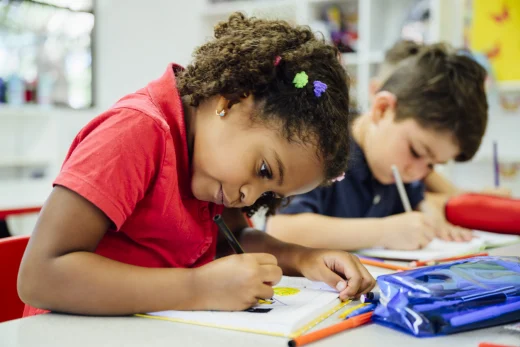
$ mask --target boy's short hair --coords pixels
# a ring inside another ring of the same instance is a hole
[[[398,64],[404,60],[412,57],[417,55],[425,46],[424,44],[409,40],[400,40],[394,44],[391,48],[386,51],[383,63],[380,65],[377,76],[378,79],[383,82],[392,74]]]
[[[459,161],[468,161],[474,156],[480,145],[487,126],[488,108],[484,84],[486,76],[486,70],[474,60],[466,55],[459,54],[446,44],[435,44],[423,47],[417,55],[402,61],[381,87],[380,91],[387,91],[395,95],[397,100],[396,109],[396,120],[413,119],[426,129],[451,132],[460,149],[460,153],[454,160]]]

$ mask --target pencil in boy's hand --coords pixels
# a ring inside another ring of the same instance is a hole
[[[245,253],[238,241],[225,223],[221,215],[217,214],[213,219],[214,221],[217,225],[221,233],[224,234],[225,238],[236,254],[241,254]]]
[[[496,189],[500,186],[500,168],[499,164],[498,155],[497,141],[493,141],[493,154],[494,174],[494,183]]]
[[[401,199],[405,212],[411,212],[412,208],[409,200],[402,180],[399,172],[396,166],[397,165],[392,165],[391,167],[397,189]]]
[[[333,325],[298,337],[293,339],[288,342],[288,347],[295,347],[302,346],[307,344],[327,337],[349,329],[357,327],[370,322],[373,314],[373,312],[367,312],[369,313],[362,314],[343,321],[339,323]]]
[[[488,252],[484,252],[480,253],[477,253],[459,256],[437,259],[418,261],[414,261],[410,263],[410,266],[414,267],[423,266],[429,266],[439,264],[439,263],[452,261],[466,259],[479,256],[488,256]]]

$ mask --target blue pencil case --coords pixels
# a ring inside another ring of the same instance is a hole
[[[372,318],[374,322],[421,337],[449,334],[513,322],[520,320],[520,257],[496,257],[488,256],[478,257],[378,277],[377,282],[381,291],[381,298]]]

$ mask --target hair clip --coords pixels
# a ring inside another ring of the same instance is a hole
[[[303,71],[302,71],[298,73],[294,76],[293,83],[294,84],[296,88],[302,88],[306,86],[308,82],[308,75]]]
[[[327,87],[328,86],[324,83],[320,81],[317,80],[313,82],[314,88],[314,93],[316,97],[321,97],[322,94],[326,91]]]
[[[281,56],[280,57],[279,55],[275,57],[274,64],[275,67],[278,66],[282,59]]]
[[[344,171],[341,175],[333,179],[332,178],[332,182],[339,182],[345,179],[345,173]]]

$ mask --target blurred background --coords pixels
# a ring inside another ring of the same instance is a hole
[[[446,41],[457,47],[468,49],[489,72],[487,87],[490,110],[489,125],[482,147],[472,162],[463,164],[450,163],[438,169],[462,188],[479,190],[493,185],[493,142],[497,140],[501,185],[512,189],[514,196],[520,197],[520,0],[241,0],[237,1],[197,0],[182,2],[165,0],[0,0],[0,236],[10,233],[14,235],[27,234],[32,231],[39,210],[50,192],[52,179],[56,176],[74,136],[87,122],[126,94],[135,91],[161,75],[169,62],[188,64],[193,49],[211,37],[213,25],[235,11],[266,18],[281,18],[293,23],[309,25],[342,51],[342,60],[351,76],[352,89],[358,108],[365,111],[369,105],[369,84],[384,59],[384,52],[400,39],[408,39],[428,43]]]

